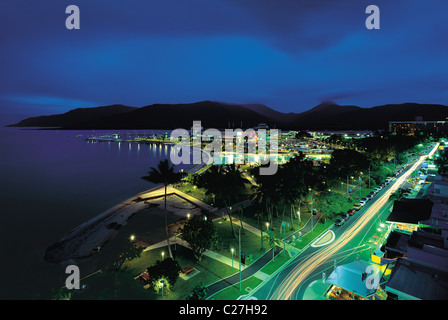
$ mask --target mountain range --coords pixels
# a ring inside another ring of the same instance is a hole
[[[194,121],[201,121],[201,125],[205,128],[251,128],[256,126],[260,123],[265,123],[271,128],[278,128],[288,130],[366,130],[387,129],[389,121],[411,121],[419,117],[426,121],[448,119],[448,106],[436,104],[423,104],[413,103],[391,104],[367,108],[349,105],[339,105],[332,102],[324,102],[302,113],[283,113],[261,104],[234,104],[211,101],[201,101],[201,102],[181,104],[155,104],[142,107],[134,107],[119,105],[75,109],[63,114],[28,118],[8,126],[19,127],[36,127],[69,129],[163,129],[190,128]]]

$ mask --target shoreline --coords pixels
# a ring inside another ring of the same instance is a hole
[[[87,258],[98,252],[103,246],[120,232],[121,227],[125,226],[135,213],[148,208],[147,201],[164,196],[164,189],[163,185],[158,185],[148,190],[143,191],[132,197],[119,203],[76,227],[67,233],[59,240],[46,248],[44,256],[45,261],[51,263],[62,263],[65,261],[74,259]],[[169,186],[170,191],[167,195],[174,195],[194,205],[199,208],[206,206],[209,210],[213,208]],[[184,171],[190,174],[196,172],[207,166],[204,162],[200,164],[194,164]],[[167,196],[167,206],[170,206],[170,198]],[[204,151],[200,151],[204,156]],[[179,212],[173,212],[175,215]]]

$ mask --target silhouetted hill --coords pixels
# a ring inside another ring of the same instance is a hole
[[[388,121],[410,121],[420,116],[425,120],[444,120],[448,118],[448,107],[443,105],[410,103],[385,105],[369,108],[361,108],[357,106],[343,106],[330,102],[324,102],[303,113],[282,113],[260,104],[251,104],[241,105],[209,101],[204,101],[195,103],[177,104],[156,104],[138,108],[116,105],[105,107],[77,109],[58,115],[28,118],[12,126],[27,127],[60,127],[64,129],[172,129],[181,128],[190,129],[195,120],[201,121],[203,128],[251,128],[262,122],[266,123],[271,128],[275,127],[287,130],[323,130],[368,129],[372,130],[381,129],[388,129]]]
[[[295,116],[298,114],[294,113],[284,113],[277,111],[262,104],[244,104],[241,106],[243,106],[262,115],[263,115],[272,119],[280,124],[284,124],[288,123],[291,116]]]
[[[201,121],[201,125],[205,128],[243,128],[256,126],[259,122],[264,122],[274,127],[275,122],[270,118],[248,109],[240,105],[230,104],[208,101],[201,102],[186,104],[156,104],[140,108],[123,114],[104,117],[79,124],[65,126],[66,129],[164,129],[191,128],[195,120]]]
[[[337,104],[333,102],[324,102],[309,110],[301,113],[296,116],[295,120],[307,120],[317,116],[326,118],[330,118],[334,116],[338,115],[342,113],[349,112],[361,109],[360,107],[356,106],[342,106]]]
[[[445,120],[448,116],[448,107],[443,105],[430,104],[404,103],[402,104],[391,104],[369,108],[354,108],[350,111],[342,112],[326,117],[321,114],[315,114],[314,119],[306,119],[308,126],[312,125],[334,129],[344,129],[348,128],[355,129],[368,129],[372,130],[379,129],[388,129],[388,121],[414,121],[417,117],[421,116],[423,120],[431,121],[432,120]],[[296,123],[298,126],[301,122],[304,126],[303,119]]]
[[[67,112],[63,114],[33,117],[25,119],[16,124],[8,125],[11,127],[56,127],[75,126],[78,124],[108,116],[122,114],[137,109],[136,107],[132,107],[120,105],[110,105],[112,106],[107,106],[88,108],[78,108]]]
[[[289,124],[295,127],[314,129],[325,128],[328,126],[334,126],[339,124],[338,120],[334,120],[343,117],[349,117],[349,114],[356,111],[362,110],[362,108],[355,106],[342,106],[337,104],[333,102],[324,102],[311,109],[302,113],[294,115],[290,119]]]

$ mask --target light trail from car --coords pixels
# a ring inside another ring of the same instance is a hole
[[[391,187],[380,197],[374,201],[362,216],[345,231],[343,235],[339,236],[335,241],[326,247],[324,247],[307,259],[298,263],[286,277],[280,282],[279,286],[275,289],[270,298],[272,300],[291,300],[296,289],[302,282],[306,280],[313,271],[331,258],[333,254],[340,250],[361,231],[387,202],[390,195],[398,189],[428,156],[432,156],[437,150],[439,143],[437,143],[430,153],[421,157],[403,174],[396,179]]]

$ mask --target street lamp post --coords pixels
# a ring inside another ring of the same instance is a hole
[[[351,179],[355,179],[354,178],[351,174],[347,175],[346,180],[347,178],[347,196],[349,196],[349,176]]]
[[[310,209],[311,213],[311,232],[313,233],[314,226],[312,225],[314,224],[313,221],[313,206],[312,191],[311,193],[312,189],[310,188],[309,187],[310,195],[310,201],[311,211]]]
[[[240,225],[239,234],[239,288],[241,292],[241,229],[242,229]]]
[[[360,189],[359,193],[360,191],[359,195],[359,199],[363,198],[362,197],[362,178],[360,175],[359,179],[359,183],[360,181],[359,186]],[[361,173],[362,175],[362,172]]]
[[[232,272],[234,267],[233,261],[234,249],[234,248],[231,248],[232,258]]]
[[[347,188],[347,197],[349,194],[349,179],[350,173],[349,176],[348,174],[346,178],[347,180],[346,186]]]
[[[165,280],[160,280],[160,282],[162,285],[162,301],[164,298],[164,286]]]
[[[176,251],[176,244],[177,236],[177,232],[174,232],[175,241],[174,242],[175,246],[174,250]]]

